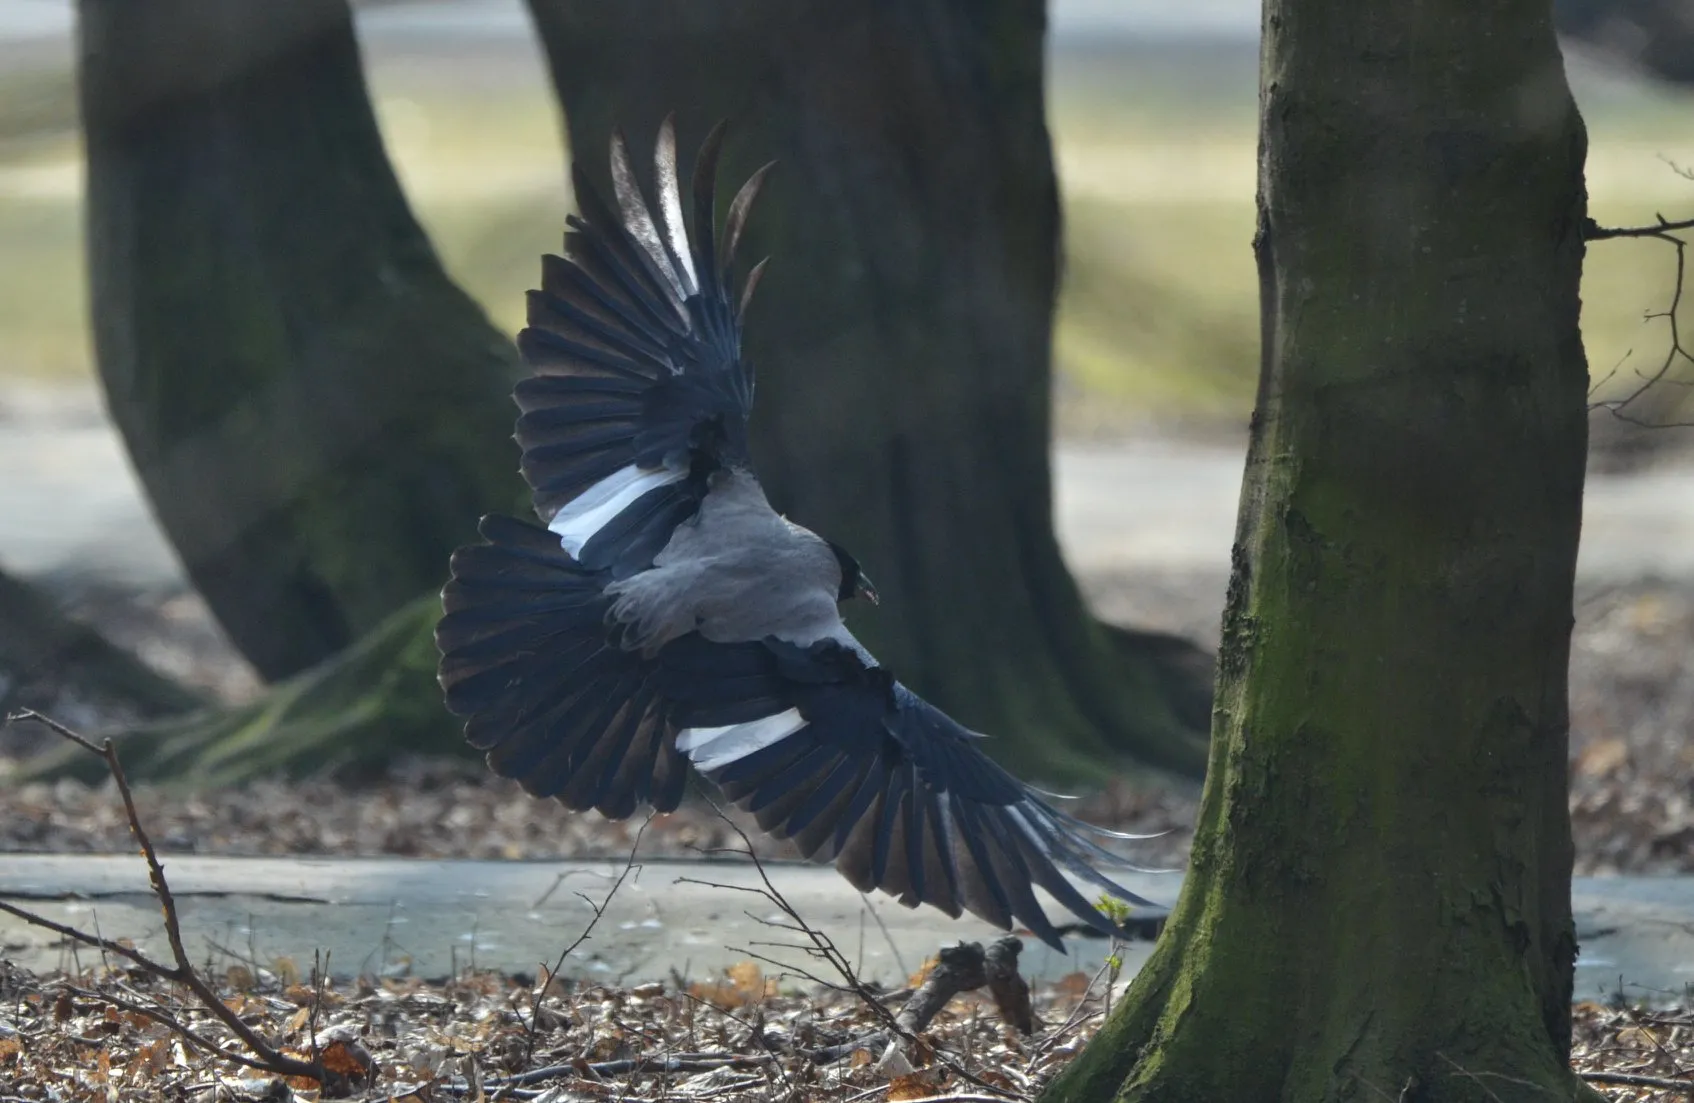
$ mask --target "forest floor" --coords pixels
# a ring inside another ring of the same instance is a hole
[[[1694,677],[1694,584],[1645,580],[1590,588],[1580,595],[1572,663],[1572,809],[1579,874],[1694,873]],[[336,779],[264,780],[229,789],[170,795],[142,784],[136,793],[151,809],[154,835],[166,850],[206,854],[516,858],[569,858],[627,854],[634,826],[570,812],[556,803],[530,800],[513,784],[491,776],[475,761],[402,760],[381,777],[356,784]],[[198,601],[186,595],[155,603],[109,593],[86,598],[82,612],[114,639],[185,680],[239,694],[247,676],[212,630]],[[19,785],[0,804],[0,851],[123,852],[130,850],[126,822],[109,788],[65,781]],[[1215,635],[1222,579],[1197,572],[1187,576],[1097,576],[1083,580],[1097,609],[1111,618],[1183,633],[1210,646]],[[1192,788],[1121,779],[1079,802],[1079,814],[1122,830],[1165,834],[1132,847],[1137,864],[1162,868],[1183,865],[1198,797]],[[643,848],[649,856],[674,855],[723,845],[725,827],[705,804],[687,804],[650,825]],[[10,732],[7,744],[15,754],[29,744]],[[0,780],[13,761],[0,752]]]
[[[207,1045],[245,1053],[227,1025],[183,988],[131,967],[37,976],[0,964],[0,1101],[181,1099],[265,1103],[338,1096],[423,1103],[452,1099],[872,1100],[971,1103],[1032,1097],[1091,1036],[1123,986],[1080,973],[1031,987],[1036,1026],[1028,1036],[1003,1023],[987,994],[964,991],[927,1025],[921,1045],[890,1057],[878,1016],[901,1010],[921,976],[902,989],[850,992],[766,976],[752,960],[704,981],[622,987],[481,973],[432,980],[392,977],[311,981],[312,964],[234,958],[202,968],[216,999],[286,1055],[309,1056],[315,1036],[323,1064],[349,1078],[334,1089],[206,1056]],[[1694,585],[1649,579],[1585,587],[1579,597],[1572,669],[1572,807],[1579,873],[1694,873],[1694,669]],[[135,798],[162,853],[539,858],[629,853],[634,828],[531,799],[470,761],[413,759],[360,786],[324,777],[186,794],[139,786]],[[1686,1100],[1694,1090],[1694,1012],[1593,1003],[1576,1005],[1572,1066],[1613,1100]],[[155,599],[88,591],[79,611],[114,639],[197,685],[239,697],[248,678],[190,596]],[[0,802],[0,851],[134,852],[127,819],[114,788],[67,781],[13,787]],[[1214,642],[1222,578],[1201,572],[1084,575],[1085,589],[1101,614]],[[1124,829],[1168,832],[1132,850],[1142,865],[1182,865],[1197,798],[1191,792],[1120,782],[1082,802],[1081,814]],[[734,845],[731,831],[707,805],[691,805],[649,824],[641,853],[656,856]]]
[[[453,1099],[640,1100],[988,1101],[1032,1097],[1092,1035],[1125,983],[1080,973],[1031,985],[1034,1031],[1027,1035],[1005,1023],[986,992],[961,992],[926,1027],[917,1046],[890,1047],[880,1024],[908,1004],[922,974],[900,989],[853,992],[776,978],[749,960],[712,979],[621,987],[478,972],[443,978],[383,977],[313,981],[311,962],[220,960],[201,969],[216,1000],[287,1057],[309,1058],[315,1038],[323,1068],[345,1079],[331,1087],[206,1055],[209,1046],[249,1056],[226,1023],[183,987],[131,967],[36,975],[5,965],[0,957],[0,1103],[80,1099],[275,1102],[337,1097],[428,1103]],[[1579,873],[1694,873],[1694,669],[1694,584],[1656,579],[1586,584],[1579,595],[1572,667],[1572,807]],[[533,800],[468,760],[410,760],[361,785],[329,778],[263,781],[232,789],[183,794],[140,785],[135,796],[161,852],[245,855],[541,858],[628,854],[635,827]],[[1610,1100],[1673,1100],[1694,1094],[1694,1011],[1587,1002],[1576,1005],[1572,1065]],[[75,597],[76,612],[161,669],[222,697],[238,698],[255,688],[193,595],[152,596],[90,587]],[[0,803],[0,851],[134,852],[128,823],[114,786],[63,782],[14,786]],[[1100,615],[1214,644],[1224,578],[1214,571],[1088,571],[1081,578]],[[1081,802],[1081,815],[1127,830],[1166,832],[1131,851],[1141,865],[1183,864],[1197,795],[1123,780]],[[708,806],[693,804],[649,824],[641,853],[678,856],[734,844],[732,832]]]
[[[1579,597],[1572,663],[1572,812],[1579,874],[1694,873],[1694,665],[1694,584],[1649,580],[1587,588]],[[627,854],[634,827],[531,798],[470,760],[401,760],[382,777],[355,784],[332,778],[257,781],[240,787],[184,794],[137,786],[163,850],[232,855],[570,858]],[[184,680],[239,696],[250,678],[211,627],[198,600],[186,595],[156,601],[110,593],[85,596],[80,612],[114,639]],[[109,788],[65,780],[16,786],[0,804],[0,851],[125,852],[130,849],[126,824]],[[1196,574],[1084,576],[1094,606],[1109,618],[1180,633],[1210,646],[1215,638],[1223,578]],[[1132,848],[1138,864],[1162,868],[1184,864],[1198,795],[1192,788],[1125,779],[1081,800],[1078,814],[1121,830],[1165,833]],[[649,856],[674,855],[723,845],[725,827],[705,804],[687,804],[650,825],[643,848]],[[0,741],[0,782],[16,760],[5,757],[35,743],[13,732]]]
[[[897,990],[854,993],[818,987],[805,995],[779,985],[750,961],[717,980],[681,986],[654,983],[627,989],[470,972],[443,982],[386,978],[314,981],[310,974],[230,964],[212,979],[223,1005],[285,1056],[306,1061],[316,1049],[329,1083],[209,1058],[211,1047],[244,1052],[229,1026],[174,986],[133,970],[95,970],[80,976],[36,976],[0,965],[0,1096],[9,1101],[186,1099],[220,1103],[282,1103],[342,1097],[409,1103],[502,1099],[566,1103],[607,1100],[991,1103],[1031,1099],[1090,1039],[1123,988],[1080,973],[1030,988],[1033,1029],[1027,1035],[1005,1020],[988,991],[960,992],[905,1046],[886,1042],[885,1018],[909,1007],[930,966]],[[1694,1092],[1694,1014],[1582,1003],[1574,1007],[1572,1068],[1610,1100],[1670,1102]]]

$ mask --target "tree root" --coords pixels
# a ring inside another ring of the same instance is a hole
[[[404,606],[348,650],[267,690],[259,699],[236,708],[207,710],[185,717],[141,726],[119,739],[131,776],[151,780],[192,781],[201,786],[228,785],[267,775],[372,774],[398,754],[468,754],[458,721],[443,709],[435,678],[438,659],[432,631],[440,609],[438,599],[430,594]],[[25,777],[72,776],[94,781],[102,771],[73,749],[46,754],[26,765]]]

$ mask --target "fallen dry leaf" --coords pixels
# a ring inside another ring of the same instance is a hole
[[[1575,769],[1578,774],[1593,778],[1604,778],[1628,764],[1630,756],[1630,747],[1624,739],[1611,738],[1591,741],[1575,755]]]
[[[1060,995],[1069,997],[1073,999],[1079,999],[1087,993],[1092,983],[1093,978],[1089,975],[1080,971],[1076,971],[1063,976],[1053,984],[1054,991]]]
[[[888,1084],[886,1099],[889,1103],[902,1103],[906,1101],[928,1098],[938,1093],[939,1083],[931,1071],[921,1070],[908,1074],[894,1077]]]

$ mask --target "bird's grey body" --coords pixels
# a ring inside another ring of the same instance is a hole
[[[695,630],[713,642],[731,643],[772,637],[804,647],[824,639],[850,640],[836,603],[843,575],[835,555],[821,537],[775,513],[753,474],[733,468],[713,473],[697,515],[677,526],[668,544],[654,559],[652,568],[610,585],[606,591],[616,597],[610,617],[625,628],[625,645],[650,655],[669,642]]]
[[[519,345],[534,374],[516,386],[521,468],[545,528],[497,515],[482,519],[485,543],[456,551],[437,634],[445,698],[493,769],[535,794],[622,819],[644,802],[664,812],[676,808],[692,770],[809,859],[833,862],[851,884],[958,915],[964,908],[1004,928],[1017,919],[1054,947],[1060,936],[1032,891],[1039,886],[1096,932],[1117,934],[1113,921],[1075,888],[1067,873],[1125,900],[1146,905],[1096,868],[1122,861],[1085,837],[1092,829],[1055,808],[981,752],[981,738],[902,685],[848,632],[838,603],[876,594],[851,554],[774,511],[753,471],[747,443],[754,375],[741,350],[742,315],[761,265],[734,296],[735,248],[764,170],[734,196],[718,236],[713,179],[721,129],[706,140],[692,183],[694,237],[687,232],[672,126],[660,131],[653,166],[659,201],[650,209],[620,136],[612,144],[613,211],[580,179],[564,258],[547,257]]]

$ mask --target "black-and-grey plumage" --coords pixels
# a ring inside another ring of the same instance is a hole
[[[1111,934],[1115,926],[1063,875],[1067,872],[1129,902],[1147,905],[1095,868],[1119,860],[1084,836],[1091,828],[1056,810],[982,754],[978,736],[919,698],[876,663],[843,624],[837,602],[873,591],[851,555],[774,512],[752,470],[746,442],[754,373],[740,351],[742,313],[762,265],[733,293],[735,251],[764,169],[733,197],[721,233],[715,233],[714,181],[722,127],[705,141],[692,177],[693,235],[685,227],[672,123],[665,122],[654,155],[657,207],[648,204],[621,136],[611,142],[615,212],[579,177],[564,259],[548,256],[518,344],[535,374],[516,389],[522,470],[545,528],[501,516],[482,520],[483,544],[456,552],[437,635],[446,700],[493,768],[538,795],[621,819],[644,803],[669,811],[680,801],[690,765],[810,859],[832,862],[861,891],[881,888],[909,906],[927,902],[956,917],[964,909],[1004,928],[1019,920],[1055,947],[1059,938],[1031,891],[1038,885],[1092,927]]]

